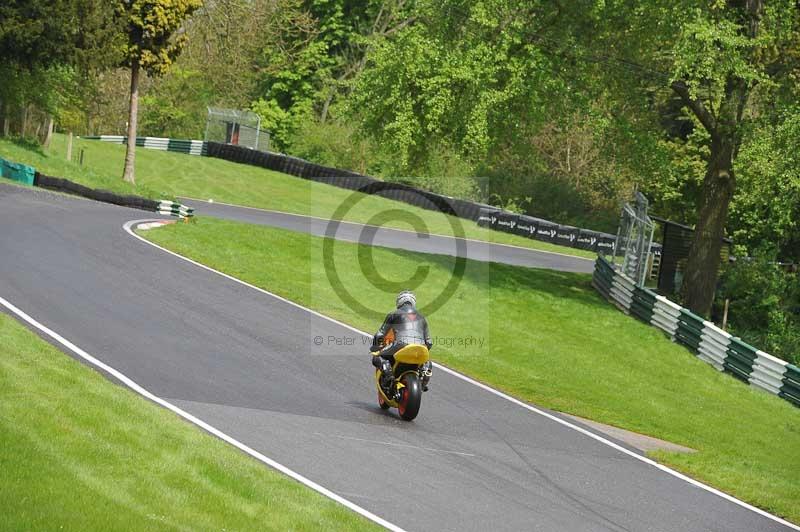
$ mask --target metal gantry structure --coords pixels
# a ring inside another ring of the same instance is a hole
[[[639,286],[644,286],[649,270],[649,259],[655,226],[654,222],[647,214],[649,203],[646,197],[637,191],[632,203],[625,203],[622,210],[614,252],[612,256],[612,265],[621,257],[621,262],[619,270],[633,280]]]

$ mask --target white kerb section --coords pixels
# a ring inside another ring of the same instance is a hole
[[[665,331],[673,340],[678,326],[678,319],[680,316],[680,306],[669,300],[663,296],[657,295],[653,310],[653,315],[651,319],[651,324]]]
[[[189,154],[198,156],[202,155],[203,141],[197,140],[192,140],[191,142]]]
[[[724,370],[724,362],[727,356],[728,347],[731,341],[731,335],[715,326],[714,324],[708,321],[703,321],[704,326],[701,335],[698,357],[710,364],[720,371]]]
[[[753,370],[749,377],[749,383],[752,385],[776,395],[779,394],[783,379],[785,375],[787,364],[788,363],[764,352],[759,350],[756,358],[753,363]]]
[[[616,303],[625,313],[629,313],[633,297],[634,285],[633,281],[620,272],[615,272],[612,283],[610,294]]]
[[[153,149],[158,150],[167,151],[169,146],[169,138],[145,137],[144,147],[149,149]]]
[[[101,135],[100,140],[104,142],[109,142],[119,144],[123,144],[125,139],[125,137],[124,136],[114,135]]]

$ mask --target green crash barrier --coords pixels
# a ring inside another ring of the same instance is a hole
[[[753,370],[753,364],[757,356],[756,349],[736,338],[732,338],[728,346],[727,355],[723,365],[727,370],[735,376],[747,381]]]
[[[31,186],[34,186],[35,169],[32,167],[27,165],[16,163],[2,159],[0,159],[0,176]]]
[[[673,340],[687,347],[705,361],[746,383],[779,396],[800,408],[800,368],[776,359],[737,338],[732,337],[689,310],[669,302],[652,291],[640,286],[628,288],[632,281],[613,270],[611,266],[603,257],[598,257],[591,283],[605,298],[626,312],[668,333]],[[630,291],[630,302],[626,299]],[[621,276],[624,282],[618,281]],[[617,289],[612,293],[612,287]]]
[[[800,368],[790,364],[787,367],[779,395],[797,406],[800,406]]]

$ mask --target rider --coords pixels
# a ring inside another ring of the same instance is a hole
[[[397,295],[396,302],[396,310],[387,315],[382,326],[374,336],[371,351],[373,353],[372,362],[375,367],[381,370],[381,384],[387,387],[394,377],[392,367],[394,363],[394,354],[407,345],[425,345],[429,350],[433,347],[426,318],[416,309],[416,298],[412,291],[404,290]],[[427,391],[432,371],[432,363],[428,361],[422,366],[423,372],[422,385],[423,391]]]

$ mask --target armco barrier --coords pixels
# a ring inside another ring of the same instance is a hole
[[[756,388],[781,397],[800,407],[800,369],[753,347],[717,327],[713,324],[648,289],[637,286],[630,278],[619,272],[603,257],[597,257],[592,284],[601,295],[623,311],[662,330],[673,340],[687,347],[700,358],[720,371],[724,371]]]
[[[151,149],[181,153],[198,156],[207,155],[207,142],[196,140],[187,140],[153,137],[137,137],[136,142],[136,146]],[[100,136],[84,136],[79,138],[90,140],[97,140],[117,144],[127,144],[127,136],[109,135],[102,135]]]
[[[800,407],[800,368],[793,365],[787,365],[781,384],[779,395]]]
[[[161,201],[158,205],[157,212],[181,218],[189,218],[194,216],[194,209],[176,202],[166,201]]]

